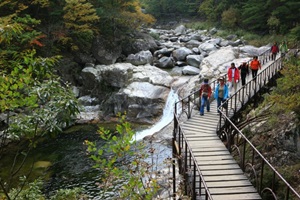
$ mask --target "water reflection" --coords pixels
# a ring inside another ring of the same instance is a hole
[[[42,177],[44,178],[45,184],[43,192],[48,196],[51,196],[55,190],[62,189],[70,189],[76,187],[80,187],[84,189],[84,193],[88,195],[90,199],[97,200],[101,190],[98,186],[99,181],[101,178],[101,170],[92,168],[94,163],[86,154],[86,146],[83,144],[84,140],[96,141],[98,147],[101,147],[104,143],[97,133],[98,126],[94,125],[82,125],[80,126],[75,126],[63,134],[54,139],[50,139],[40,144],[37,148],[32,151],[32,156],[34,156],[37,161],[47,161],[51,162],[51,166],[43,171]],[[155,149],[155,153],[146,160],[149,163],[153,164],[153,170],[159,170],[163,168],[163,165],[157,165],[157,163],[163,163],[164,160],[171,157],[171,148],[170,146],[157,143],[147,143],[144,150],[149,153],[150,149]],[[109,199],[116,194],[114,191],[106,193],[107,199]],[[121,186],[115,185],[116,189]],[[130,156],[126,159],[130,160]]]

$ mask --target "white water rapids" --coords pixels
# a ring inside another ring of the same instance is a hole
[[[171,122],[173,122],[172,121],[174,117],[174,106],[177,101],[179,101],[179,98],[177,93],[172,89],[171,90],[168,96],[165,107],[164,106],[163,114],[161,118],[158,122],[148,129],[146,129],[142,131],[136,133],[133,140],[139,141],[140,140],[147,136],[152,135],[157,132],[159,131]]]

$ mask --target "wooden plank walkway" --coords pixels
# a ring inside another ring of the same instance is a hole
[[[191,118],[181,124],[184,133],[195,157],[198,165],[204,177],[205,181],[214,200],[236,200],[253,199],[251,200],[262,199],[254,187],[244,174],[237,163],[231,155],[223,143],[216,134],[216,130],[219,119],[219,114],[217,114],[217,102],[215,99],[210,106],[210,112],[205,111],[204,116],[200,116],[199,111],[193,113]],[[267,62],[263,67],[270,65],[271,62]],[[237,111],[241,108],[240,104],[237,105]],[[247,79],[250,80],[252,76],[250,73]],[[248,95],[252,96],[248,91]],[[231,116],[230,112],[228,116]]]
[[[231,155],[225,146],[216,134],[216,128],[218,123],[219,117],[217,113],[217,108],[216,101],[213,101],[211,105],[211,110],[209,113],[205,112],[204,116],[200,116],[199,113],[196,114],[182,125],[183,130],[201,171],[204,177],[205,181],[214,200],[219,200],[252,199],[261,199],[255,188],[252,185]]]

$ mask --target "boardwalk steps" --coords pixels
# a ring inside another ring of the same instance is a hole
[[[201,117],[199,111],[194,110],[192,116],[186,121],[180,124],[185,135],[187,141],[192,150],[194,156],[204,178],[210,193],[214,200],[248,200],[246,199],[257,200],[262,199],[256,190],[227,149],[225,145],[216,134],[216,132],[220,117],[217,111],[217,101],[215,100],[210,103],[210,112],[206,112]],[[231,110],[240,110],[243,106],[241,102],[239,102],[233,106],[229,100],[228,105],[230,107],[228,115],[231,117],[234,112]],[[253,96],[255,92],[255,84],[253,84],[251,88],[244,88],[244,96]],[[204,199],[203,197],[197,196],[197,199]],[[195,179],[201,179],[197,175]],[[204,194],[204,191],[200,193]],[[203,190],[202,185],[201,188]]]
[[[260,195],[258,194],[256,190],[240,168],[216,133],[216,129],[219,118],[216,108],[216,101],[213,101],[211,105],[211,112],[205,112],[204,116],[200,116],[196,111],[192,117],[181,125],[189,144],[192,148],[193,154],[204,177],[205,181],[214,200],[218,200],[253,199],[261,199]]]
[[[173,141],[173,159],[173,183],[174,199],[176,196],[176,184],[178,180],[176,177],[175,168],[176,160],[178,161],[179,173],[183,175],[184,189],[184,193],[194,200],[241,200],[248,199],[257,200],[262,199],[260,195],[265,199],[300,199],[300,195],[289,184],[264,157],[246,137],[238,127],[234,123],[238,113],[248,102],[254,100],[255,96],[260,96],[256,93],[264,88],[269,82],[274,82],[279,70],[283,67],[282,57],[270,62],[269,52],[265,51],[260,57],[263,62],[263,69],[259,71],[256,80],[252,80],[250,75],[245,86],[239,89],[236,93],[232,94],[228,103],[228,109],[223,109],[221,115],[217,114],[217,101],[212,101],[210,112],[205,112],[204,116],[201,116],[197,107],[199,91],[192,91],[190,95],[181,99],[175,103]],[[251,176],[251,182],[247,178],[243,171],[245,169]],[[267,170],[271,171],[273,175],[271,179],[265,175]],[[275,182],[285,186],[278,188],[273,186]],[[212,79],[211,86],[216,87],[217,81]],[[230,152],[234,154],[238,161],[234,160]],[[250,184],[253,181],[254,185]]]

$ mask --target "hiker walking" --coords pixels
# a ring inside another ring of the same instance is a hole
[[[280,56],[284,58],[288,50],[288,49],[286,41],[284,41],[280,44],[279,49],[281,54],[282,55]]]
[[[218,79],[219,83],[217,85],[215,89],[214,96],[214,97],[217,101],[217,108],[220,107],[221,103],[224,103],[228,98],[228,86],[226,85],[223,77],[222,77]],[[220,112],[218,109],[218,114],[220,114]]]
[[[271,59],[274,60],[276,59],[276,56],[279,51],[279,49],[277,43],[275,42],[271,47],[270,51],[271,53]]]
[[[200,104],[201,102],[200,109],[200,114],[201,116],[204,115],[204,108],[206,104],[206,109],[208,113],[210,110],[210,104],[209,100],[211,96],[212,92],[211,86],[208,83],[209,80],[208,79],[204,79],[204,81],[200,88],[199,98],[201,99],[200,102],[201,100]]]
[[[250,62],[250,66],[252,73],[252,77],[256,82],[256,78],[258,70],[261,69],[261,65],[259,59],[258,61],[258,56],[254,56],[252,61]]]
[[[242,85],[243,87],[246,83],[246,78],[249,73],[249,66],[246,60],[244,60],[240,66],[237,68],[240,70]]]
[[[240,77],[240,74],[238,68],[236,68],[234,63],[231,63],[231,67],[229,68],[227,73],[228,77],[228,82],[230,85],[230,89],[231,91],[233,87],[234,89],[234,93],[235,93],[237,89],[237,85],[239,81]]]

